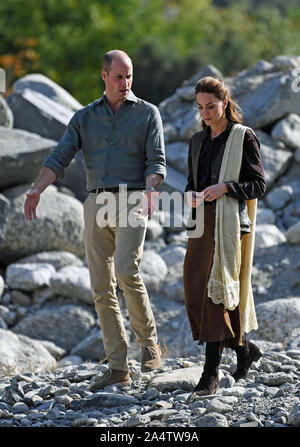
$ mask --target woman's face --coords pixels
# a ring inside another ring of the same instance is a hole
[[[198,106],[199,112],[201,117],[208,126],[213,126],[219,122],[220,120],[224,118],[224,111],[227,104],[227,100],[223,101],[218,99],[213,93],[199,93],[196,95],[196,99]]]

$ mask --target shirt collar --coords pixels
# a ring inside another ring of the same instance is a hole
[[[127,101],[138,103],[138,99],[137,98],[132,91],[131,89],[127,97],[124,102]],[[101,97],[97,100],[96,100],[94,105],[96,106],[103,102],[103,101],[107,101],[106,94],[105,96],[105,91],[104,91]]]
[[[219,139],[218,140],[222,141],[227,138],[233,125],[233,122],[230,120],[229,120],[226,128],[223,132],[213,139],[215,140]],[[206,136],[210,136],[211,130],[209,125],[206,129]]]

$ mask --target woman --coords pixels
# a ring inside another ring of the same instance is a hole
[[[251,269],[253,258],[255,225],[257,198],[262,197],[267,189],[260,154],[260,145],[252,129],[242,125],[242,118],[239,107],[232,99],[228,88],[222,80],[212,77],[205,77],[198,81],[195,88],[196,99],[202,120],[202,131],[193,135],[190,141],[188,164],[187,201],[194,213],[203,206],[204,210],[204,229],[201,237],[193,236],[190,232],[184,264],[184,283],[186,308],[194,340],[198,340],[200,345],[206,341],[205,362],[202,375],[198,384],[194,390],[194,394],[201,395],[213,394],[219,386],[218,370],[223,348],[231,348],[237,353],[237,368],[233,376],[236,381],[246,376],[252,362],[260,359],[261,353],[257,346],[246,340],[243,334],[257,328],[257,323],[251,286]]]

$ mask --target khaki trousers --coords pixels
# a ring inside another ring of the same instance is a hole
[[[142,255],[147,223],[147,217],[142,216],[142,207],[137,208],[136,205],[128,205],[127,200],[121,199],[120,193],[109,193],[115,198],[116,210],[112,213],[106,211],[105,203],[97,205],[96,200],[104,202],[104,193],[97,194],[90,193],[84,203],[84,221],[85,225],[84,240],[91,285],[96,311],[101,329],[103,334],[104,348],[111,368],[117,370],[128,371],[127,353],[127,338],[116,292],[117,283],[124,295],[131,325],[140,347],[157,343],[157,336],[156,327],[147,291],[139,271],[139,267]],[[134,222],[142,225],[135,228],[122,222],[122,217],[130,212]],[[127,196],[133,192],[128,190]]]

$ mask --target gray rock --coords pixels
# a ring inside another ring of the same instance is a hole
[[[295,404],[294,404],[288,416],[288,423],[293,426],[300,426],[300,406],[299,402]]]
[[[286,242],[286,237],[282,231],[275,225],[271,224],[257,224],[255,230],[255,250],[263,248],[275,246]]]
[[[0,196],[0,262],[7,265],[25,256],[35,253],[51,250],[64,250],[69,251],[80,257],[84,257],[83,228],[83,206],[77,199],[58,192],[54,185],[50,185],[42,194],[37,210],[37,219],[32,221],[27,221],[25,217],[24,210],[25,195],[30,188],[30,185],[24,185],[3,190],[3,195]]]
[[[39,340],[41,344],[45,347],[54,358],[58,360],[64,356],[66,352],[64,349],[58,346],[54,343],[47,340]]]
[[[276,123],[271,132],[271,136],[275,139],[277,139],[281,141],[288,146],[292,148],[299,148],[300,130],[300,118],[298,114],[292,113],[293,114],[288,114],[285,118]]]
[[[225,376],[220,380],[219,387],[222,388],[229,388],[233,387],[235,383],[235,379],[231,376]]]
[[[93,305],[93,297],[90,286],[90,280],[89,271],[87,267],[81,266],[72,266],[74,265],[64,267],[57,272],[52,275],[50,279],[49,285],[51,289],[54,293],[62,296],[69,297],[75,300],[80,301],[87,304]]]
[[[278,210],[283,208],[284,207],[292,200],[293,196],[293,188],[289,185],[285,185],[274,188],[271,192],[270,192],[266,195],[265,200],[269,207],[273,209],[274,210]]]
[[[296,161],[296,162],[300,164],[300,147],[298,147],[296,151],[294,153],[294,157]]]
[[[171,244],[164,249],[160,252],[160,255],[165,262],[169,270],[175,267],[177,269],[181,272],[179,273],[182,274],[182,270],[186,251],[186,249],[180,245],[175,244]]]
[[[95,318],[92,312],[88,311],[81,307],[74,305],[63,305],[61,306],[53,306],[38,310],[24,318],[14,326],[13,331],[18,334],[23,334],[35,339],[40,339],[54,342],[56,345],[69,351],[75,346],[84,338],[95,324]]]
[[[24,372],[29,370],[32,368],[43,370],[49,368],[54,368],[56,365],[56,361],[49,352],[39,341],[31,339],[29,337],[22,335],[18,335],[12,332],[12,331],[0,329],[0,366],[1,370],[10,369],[16,372]]]
[[[296,297],[289,298],[277,299],[262,303],[256,305],[256,311],[258,323],[258,328],[255,332],[255,338],[272,341],[273,342],[280,342],[289,336],[289,335],[293,329],[299,327],[300,315],[300,300]]]
[[[190,78],[183,83],[184,86],[192,86],[194,89],[197,82],[197,81],[206,76],[211,76],[216,77],[223,80],[223,76],[220,70],[216,67],[210,64],[207,64],[201,68],[199,72],[198,72]]]
[[[32,182],[37,178],[42,162],[55,146],[56,142],[50,139],[42,138],[37,134],[28,132],[23,130],[11,129],[0,127],[0,162],[2,167],[2,171],[0,181],[0,189],[25,183]]]
[[[160,188],[162,191],[166,191],[170,193],[175,192],[173,191],[178,191],[183,194],[186,186],[186,175],[177,171],[177,170],[168,165],[167,166],[167,174],[166,178],[164,182],[161,186]]]
[[[4,330],[8,329],[8,326],[4,319],[0,316],[0,329],[6,329]]]
[[[31,298],[27,295],[18,290],[12,290],[11,293],[11,298],[12,300],[16,305],[25,306],[27,307],[31,305]]]
[[[189,111],[184,117],[180,119],[180,121],[174,124],[181,128],[180,129],[179,136],[180,134],[180,139],[184,141],[189,141],[193,134],[200,131],[201,129],[201,121],[200,114],[198,110],[191,107]]]
[[[212,412],[208,414],[203,416],[195,421],[195,425],[198,427],[229,427],[228,422],[225,416],[221,414]]]
[[[3,294],[4,288],[4,286],[5,286],[3,277],[0,275],[0,299]]]
[[[184,288],[183,282],[180,278],[180,280],[173,279],[169,280],[167,279],[164,284],[162,289],[162,293],[165,298],[171,300],[182,303],[185,303]],[[175,321],[174,324],[176,324]]]
[[[106,356],[104,348],[103,341],[102,331],[96,328],[94,328],[90,334],[85,338],[78,343],[71,351],[71,355],[77,355],[86,360],[95,360],[99,361],[101,359],[105,358]]]
[[[300,244],[300,219],[299,221],[290,227],[285,234],[286,236],[287,241],[292,244]]]
[[[161,256],[156,253],[152,250],[145,250],[143,254],[142,260],[140,265],[140,269],[142,277],[146,286],[147,290],[152,291],[158,291],[161,287],[162,283],[165,278],[167,274],[167,267],[164,261]]]
[[[28,412],[29,408],[25,403],[21,402],[16,402],[12,407],[11,409],[12,413],[16,414],[20,413],[24,413]]]
[[[18,93],[14,93],[5,98],[13,113],[14,117],[14,126],[15,128],[38,134],[45,138],[49,138],[58,141],[62,136],[68,123],[74,114],[70,109],[58,103],[44,95],[36,91],[26,88]]]
[[[25,264],[13,263],[7,267],[6,274],[6,279],[7,285],[11,288],[22,290],[29,291],[45,286],[49,286],[50,282],[51,276],[55,274],[55,268],[50,264],[44,264],[40,263],[36,264],[32,263]]]
[[[65,367],[70,366],[79,365],[83,363],[83,359],[79,356],[75,355],[71,355],[64,357],[61,361],[60,359],[59,366],[61,367]]]
[[[222,390],[222,396],[230,396],[243,397],[246,392],[247,391],[245,387],[239,386],[232,386],[234,387],[223,389]]]
[[[166,144],[170,143],[177,140],[178,138],[178,132],[176,128],[173,124],[169,123],[164,123],[163,126],[165,141]]]
[[[257,210],[256,223],[257,225],[266,224],[275,224],[275,215],[272,209],[264,208],[260,208]]]
[[[53,250],[53,251],[42,252],[35,254],[27,256],[18,260],[18,263],[44,263],[51,264],[57,271],[64,267],[72,265],[77,266],[82,266],[83,262],[80,258],[72,253],[65,251],[57,251]]]
[[[293,153],[285,148],[278,148],[278,142],[275,141],[263,132],[258,130],[254,130],[260,142],[261,156],[262,159],[267,186],[270,187],[288,168],[289,164],[293,157]]]
[[[159,222],[154,218],[150,219],[148,219],[146,231],[146,240],[148,240],[152,241],[157,239],[162,235],[163,231],[163,229]]]
[[[3,320],[9,325],[14,325],[17,319],[17,315],[15,312],[11,311],[7,307],[0,305],[0,315]]]
[[[169,417],[179,413],[175,410],[162,409],[160,410],[156,410],[146,413],[146,416],[150,418],[152,420],[158,420],[162,421],[169,418]]]
[[[214,398],[214,399],[206,401],[205,406],[205,407],[208,411],[209,412],[219,413],[221,414],[226,413],[232,411],[232,406],[229,404],[223,402],[217,398]]]
[[[178,171],[184,173],[182,174],[187,174],[187,170],[188,148],[188,144],[184,142],[179,141],[169,144],[166,145],[166,155],[167,163],[172,166],[172,167]]]
[[[13,126],[13,114],[11,110],[6,101],[0,93],[0,126],[8,128],[12,128]],[[0,80],[1,83],[1,78]],[[0,76],[1,77],[1,73]]]
[[[289,56],[283,55],[279,55],[272,59],[271,63],[274,67],[274,71],[281,71],[285,72],[285,71],[289,72],[291,69],[296,68],[300,66],[300,57],[298,56],[293,56],[287,55]]]
[[[177,369],[167,373],[158,374],[151,379],[150,386],[156,388],[160,391],[170,391],[180,389],[187,391],[192,391],[197,384],[201,376],[203,369],[202,365],[197,367],[183,368]],[[222,374],[221,371],[219,377],[222,378]]]
[[[143,399],[146,400],[153,400],[158,398],[159,393],[157,389],[155,388],[151,388],[151,387],[146,390],[146,391],[142,396]]]
[[[137,414],[133,416],[125,423],[126,428],[127,427],[133,427],[147,424],[151,421],[150,417],[145,414],[143,415]]]
[[[32,73],[34,74],[29,74],[17,80],[13,85],[13,89],[14,93],[21,94],[27,89],[37,92],[45,96],[53,101],[57,104],[59,104],[75,112],[76,111],[83,107],[81,104],[64,89],[53,81],[42,74],[36,73]]]
[[[262,373],[258,376],[256,380],[259,382],[269,386],[277,386],[281,385],[285,383],[293,383],[293,377],[289,374],[287,374],[283,372],[278,372],[274,373]]]
[[[94,409],[92,408],[98,409],[99,407],[110,408],[116,407],[127,406],[138,404],[139,400],[132,396],[126,396],[121,394],[115,393],[114,394],[103,392],[98,392],[84,399],[74,399],[70,404],[70,408],[73,410],[79,410]]]
[[[292,67],[291,66],[289,71],[269,73],[262,75],[256,75],[245,78],[238,73],[231,81],[234,87],[231,92],[244,112],[244,122],[247,126],[262,128],[267,125],[275,122],[284,117],[290,113],[300,114],[300,107],[298,99],[291,87],[295,78]]]

